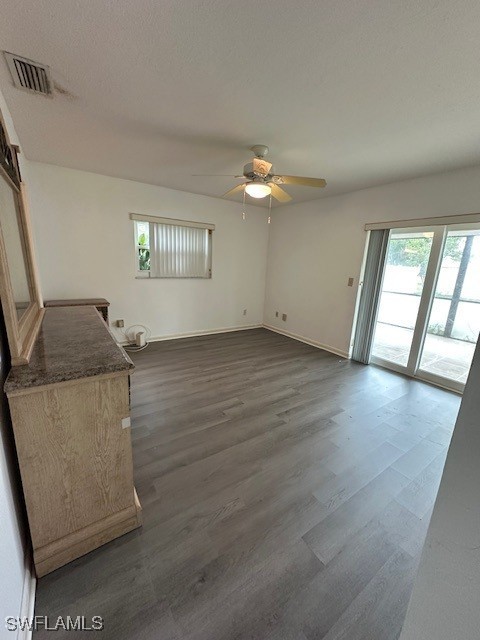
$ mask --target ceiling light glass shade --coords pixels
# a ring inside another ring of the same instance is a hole
[[[263,198],[271,194],[271,187],[264,183],[256,182],[246,183],[245,190],[247,194],[254,198]]]

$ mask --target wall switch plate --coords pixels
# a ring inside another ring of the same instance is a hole
[[[277,310],[275,313],[275,317],[279,318],[277,317],[279,317],[279,313]]]
[[[243,316],[246,316],[247,314],[247,309],[244,309],[243,312]]]
[[[286,321],[287,319],[287,314],[283,313],[282,316],[282,321]]]
[[[125,429],[130,427],[131,425],[131,421],[130,417],[126,417],[121,420],[122,429]]]
[[[352,287],[354,282],[354,278],[353,277],[349,277],[348,280],[348,286],[351,287]]]
[[[123,328],[124,326],[124,320],[122,319],[116,321],[116,326],[119,328]]]

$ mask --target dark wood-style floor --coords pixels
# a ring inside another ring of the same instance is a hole
[[[249,331],[156,343],[133,357],[138,368],[132,379],[132,413],[136,485],[144,511],[144,527],[39,580],[36,609],[37,615],[100,615],[106,620],[102,638],[173,640],[393,640],[398,638],[460,401],[458,396],[371,366],[360,365],[260,328]]]

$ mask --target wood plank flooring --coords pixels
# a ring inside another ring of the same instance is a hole
[[[377,368],[358,364],[262,329],[157,343],[133,357],[138,368],[132,379],[132,428],[136,485],[144,511],[144,526],[39,580],[35,614],[50,616],[101,615],[106,622],[101,638],[175,640],[394,640],[398,638],[460,401],[458,396]],[[62,632],[70,638],[81,632]],[[38,640],[50,633],[36,632]]]

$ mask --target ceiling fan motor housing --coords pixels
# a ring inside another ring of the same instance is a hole
[[[254,171],[254,167],[253,162],[251,162],[244,165],[243,171],[243,175],[250,180],[264,180],[272,178],[272,173],[267,172],[263,173],[256,171]],[[273,171],[273,167],[271,167],[269,171]]]

